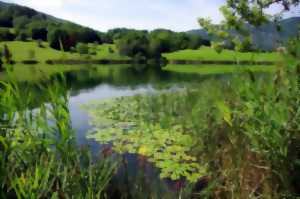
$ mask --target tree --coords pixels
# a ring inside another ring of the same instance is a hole
[[[135,57],[137,54],[140,57],[145,56],[143,57],[148,57],[149,40],[146,33],[142,31],[133,31],[129,32],[124,36],[117,41],[117,48],[118,48],[121,55],[129,56],[130,57]]]
[[[37,46],[40,48],[44,48],[43,41],[39,39],[40,40],[35,41],[37,42]]]
[[[33,27],[31,30],[32,39],[35,40],[41,40],[45,41],[47,40],[47,36],[48,32],[47,28],[45,28]]]
[[[287,48],[288,52],[293,56],[297,58],[299,58],[300,56],[300,32],[296,38],[292,38],[288,41]]]
[[[25,29],[26,25],[30,22],[29,18],[26,16],[19,16],[21,17],[17,17],[13,19],[13,25],[15,29],[20,30]]]
[[[7,45],[5,44],[3,49],[3,53],[2,53],[5,60],[7,64],[10,64],[12,61],[12,55]]]
[[[21,41],[26,41],[28,37],[27,33],[25,32],[27,31],[22,30],[24,31],[20,31],[17,36],[16,39],[16,40]]]
[[[1,29],[0,32],[0,41],[12,41],[17,37],[7,29]]]
[[[172,44],[172,32],[168,30],[162,29],[158,29],[153,31],[150,33],[150,42],[149,51],[152,57],[156,57],[157,58],[161,57],[161,53],[171,51],[174,47]]]
[[[109,46],[108,51],[110,54],[114,53],[114,50],[111,46],[110,48]]]
[[[87,43],[91,43],[96,42],[101,43],[101,40],[99,36],[96,31],[95,31],[91,29],[86,28],[82,30],[79,33],[79,35],[78,42]]]
[[[121,38],[131,32],[135,31],[135,30],[124,28],[114,28],[116,29],[112,29],[108,31],[106,35],[107,43],[114,43],[114,41],[121,39]]]
[[[3,27],[13,27],[13,18],[9,13],[5,12],[1,12],[0,15],[0,26]]]
[[[200,35],[194,34],[190,34],[189,37],[188,44],[187,48],[192,49],[197,49],[202,45],[206,45],[204,46],[210,45],[209,41],[207,41],[203,39],[202,38]]]
[[[248,27],[251,26],[258,27],[262,25],[271,20],[277,23],[281,17],[282,13],[290,10],[291,6],[295,6],[299,4],[299,0],[242,0],[238,1],[234,0],[227,0],[225,5],[220,8],[220,10],[225,18],[220,25],[213,25],[210,19],[205,19],[203,18],[199,19],[199,22],[202,27],[207,30],[209,34],[215,35],[219,40],[219,44],[216,46],[220,46],[224,47],[226,43],[224,41],[229,41],[233,43],[236,47],[236,49],[252,49],[248,46],[252,43],[252,39],[248,31]],[[282,5],[282,11],[272,16],[269,15],[264,12],[265,9],[270,7],[272,5]],[[233,30],[239,35],[230,34]],[[280,30],[280,28],[277,29]]]
[[[75,41],[72,40],[69,35],[67,31],[63,29],[57,28],[53,28],[48,34],[48,40],[50,47],[51,47],[55,49],[60,50],[69,51],[72,46],[75,46]],[[63,49],[61,49],[61,47],[62,45]]]

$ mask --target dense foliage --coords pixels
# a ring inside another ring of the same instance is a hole
[[[121,54],[138,59],[161,59],[162,53],[172,52],[177,50],[188,49],[196,49],[203,45],[209,45],[208,41],[202,39],[200,36],[186,33],[179,33],[168,30],[162,29],[158,29],[150,32],[144,31],[128,30],[120,29],[120,32],[116,33],[114,37],[118,48]]]
[[[99,44],[106,43],[116,43],[121,55],[129,56],[138,62],[143,61],[143,62],[147,59],[158,60],[158,61],[162,59],[161,54],[182,49],[196,49],[203,45],[210,45],[210,42],[202,39],[199,35],[184,33],[178,33],[168,30],[160,29],[149,32],[147,31],[138,31],[133,29],[119,28],[110,30],[106,33],[103,33],[65,21],[43,14],[29,8],[16,5],[2,3],[4,4],[0,6],[0,26],[4,27],[0,31],[0,41],[14,41],[12,40],[26,41],[30,39],[41,41],[47,41],[51,48],[59,50],[70,51],[77,52],[81,54],[88,54],[88,45],[84,45],[82,44],[95,43]]]
[[[58,40],[60,39],[63,44],[64,50],[68,51],[73,47],[79,42],[88,43],[98,42],[101,43],[102,41],[102,34],[99,32],[89,28],[83,27],[79,25],[66,21],[60,20],[50,16],[41,13],[29,8],[17,5],[11,4],[2,3],[0,7],[0,27],[4,27],[4,30],[1,30],[0,35],[0,41],[9,41],[14,40],[17,36],[18,40],[25,41],[27,38],[31,38],[35,40],[41,40],[46,41],[48,38],[48,42],[51,43],[51,47],[55,48],[60,50],[60,46]],[[26,39],[24,37],[26,34]]]
[[[1,198],[30,198],[34,199],[39,198],[86,198],[93,199],[102,197],[106,187],[117,165],[107,159],[93,160],[89,151],[85,149],[78,149],[75,140],[74,133],[70,126],[70,117],[67,105],[68,99],[63,82],[53,82],[52,86],[39,86],[46,94],[49,101],[48,105],[43,105],[36,111],[30,109],[34,99],[31,93],[26,90],[22,90],[13,82],[1,82],[0,91],[0,177],[1,186],[0,191]]]
[[[254,50],[253,40],[255,39],[251,33],[250,30],[258,28],[271,21],[273,21],[276,26],[276,31],[281,31],[281,26],[280,22],[281,16],[285,11],[289,11],[292,6],[297,6],[300,2],[297,0],[278,0],[274,1],[270,0],[243,0],[239,1],[227,0],[225,5],[220,8],[220,10],[224,16],[224,20],[218,25],[213,25],[210,19],[201,18],[199,21],[200,25],[210,34],[215,36],[217,38],[213,46],[220,52],[224,48],[230,46],[236,50],[241,51],[249,51]],[[282,7],[282,12],[279,12],[273,16],[271,16],[265,12],[266,9],[273,5],[278,5]],[[289,26],[284,28],[290,28]]]
[[[203,179],[208,179],[208,184],[200,189],[197,194],[201,198],[294,198],[299,195],[299,182],[300,160],[299,91],[297,72],[295,63],[288,67],[282,66],[278,67],[274,78],[268,75],[259,77],[250,72],[237,75],[232,79],[219,82],[209,80],[190,89],[153,95],[122,98],[89,104],[87,108],[91,117],[91,123],[95,128],[89,136],[103,144],[112,143],[115,151],[119,153],[133,153],[145,157],[157,167],[160,168],[162,178],[181,180],[186,179],[188,183],[192,183],[196,189]]]

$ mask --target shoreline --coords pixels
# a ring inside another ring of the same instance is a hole
[[[110,65],[111,64],[147,64],[147,61],[140,62],[138,63],[132,60],[110,60],[106,59],[96,60],[83,60],[67,59],[65,60],[47,60],[43,62],[35,60],[34,60],[12,61],[12,65],[13,64],[35,65],[44,63],[50,65],[58,64],[73,65],[94,64]],[[178,65],[192,65],[190,64],[197,65],[215,65],[219,64],[224,65],[274,65],[278,62],[272,61],[256,61],[244,60],[240,61],[228,60],[168,60],[167,64]]]

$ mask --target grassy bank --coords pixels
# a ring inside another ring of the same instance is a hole
[[[185,73],[194,74],[219,74],[230,73],[241,72],[247,70],[249,70],[253,72],[270,72],[274,71],[276,67],[274,66],[253,65],[237,66],[239,65],[167,65],[167,66],[163,68],[163,70],[173,72]]]
[[[63,73],[73,71],[87,70],[88,71],[93,68],[93,70],[97,70],[106,71],[108,76],[108,69],[112,67],[122,67],[119,65],[83,65],[60,65],[62,64],[54,65],[43,64],[33,65],[29,65],[25,66],[22,64],[17,64],[13,66],[13,70],[10,72],[10,76],[17,82],[32,82],[30,83],[39,82],[44,80],[48,80],[51,76],[59,73]],[[234,73],[243,71],[248,70],[255,72],[271,72],[275,70],[276,66],[248,65],[244,66],[230,65],[168,65],[162,69],[165,71],[188,74],[212,75],[217,74]],[[7,80],[9,74],[5,73],[0,73],[0,80]],[[125,67],[129,67],[131,65],[122,65]]]
[[[297,198],[297,193],[299,174],[299,156],[297,152],[299,140],[299,96],[298,75],[292,66],[287,69],[282,67],[277,69],[273,76],[263,77],[248,75],[236,75],[225,81],[217,81],[213,79],[208,79],[195,87],[175,92],[166,92],[155,95],[145,95],[102,101],[95,101],[84,106],[90,116],[93,129],[87,137],[103,144],[111,144],[115,152],[122,154],[137,154],[147,159],[158,168],[162,179],[170,179],[182,184],[179,198]]]
[[[93,59],[97,60],[101,59],[114,60],[128,60],[128,57],[122,56],[117,52],[115,45],[109,44],[105,44],[99,45],[89,44],[90,48],[94,48],[96,54],[87,56],[88,55],[81,55],[78,53],[63,52],[53,49],[49,47],[48,43],[44,42],[42,44],[43,48],[38,46],[37,42],[33,41],[27,42],[14,41],[10,42],[0,42],[0,46],[7,45],[12,54],[12,59],[17,62],[21,62],[25,60],[35,60],[41,63],[45,63],[48,60],[72,59],[78,60]]]
[[[80,70],[88,67],[84,65],[76,66],[75,68],[74,66],[62,65],[52,65],[42,64],[31,66],[26,66],[19,64],[17,64],[13,66],[13,70],[11,71],[9,75],[6,73],[0,73],[0,80],[4,81],[8,79],[8,75],[9,76],[18,82],[38,82],[43,80],[47,80],[53,75],[62,72],[74,71],[79,70]]]
[[[202,47],[197,50],[183,50],[171,53],[167,53],[162,56],[166,57],[166,58],[171,61],[178,60],[198,60],[202,61],[204,60],[225,61],[254,61],[258,62],[265,61],[280,61],[281,59],[281,55],[280,57],[278,53],[249,53],[237,52],[229,50],[223,50],[223,52],[222,53],[218,53],[213,49],[209,47]]]
[[[41,47],[34,41],[23,42],[19,41],[13,41],[11,42],[1,42],[0,46],[7,45],[10,50],[12,54],[12,59],[19,63],[28,60],[35,60],[40,63],[44,63],[48,60],[72,60],[74,63],[74,60],[106,60],[117,61],[115,60],[123,61],[130,60],[130,58],[125,56],[120,55],[114,44],[103,44],[101,45],[89,44],[89,49],[96,53],[88,55],[80,55],[79,53],[63,52],[50,48],[48,42],[43,42]],[[202,47],[197,50],[184,50],[178,51],[171,53],[167,53],[163,54],[171,63],[175,63],[177,61],[197,61],[220,62],[230,62],[234,61],[267,62],[274,62],[282,60],[278,53],[245,53],[237,52],[229,50],[225,50],[219,54],[211,48],[207,47]]]

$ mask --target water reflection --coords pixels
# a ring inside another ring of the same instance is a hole
[[[67,84],[67,88],[70,95],[69,105],[72,125],[77,135],[77,141],[79,146],[90,146],[95,155],[109,149],[109,146],[101,146],[96,142],[86,138],[86,133],[91,127],[89,124],[89,118],[86,112],[80,106],[90,101],[115,97],[137,95],[135,94],[154,92],[158,90],[189,86],[211,78],[226,79],[228,76],[202,76],[194,74],[184,74],[173,72],[168,72],[160,70],[148,68],[137,69],[129,66],[90,66],[85,69],[66,72],[64,74]],[[117,175],[115,176],[109,189],[112,194],[107,198],[120,198],[122,192],[122,198],[176,198],[180,191],[180,182],[168,182],[159,179],[159,171],[156,169],[141,156],[125,154],[121,156],[122,162]],[[49,97],[43,91],[42,84],[51,84],[54,79],[57,79],[58,75],[52,75],[45,80],[42,76],[39,82],[19,82],[21,89],[25,94],[32,93],[35,102],[28,108],[38,108],[41,104],[49,102]],[[28,68],[32,71],[34,69]]]

